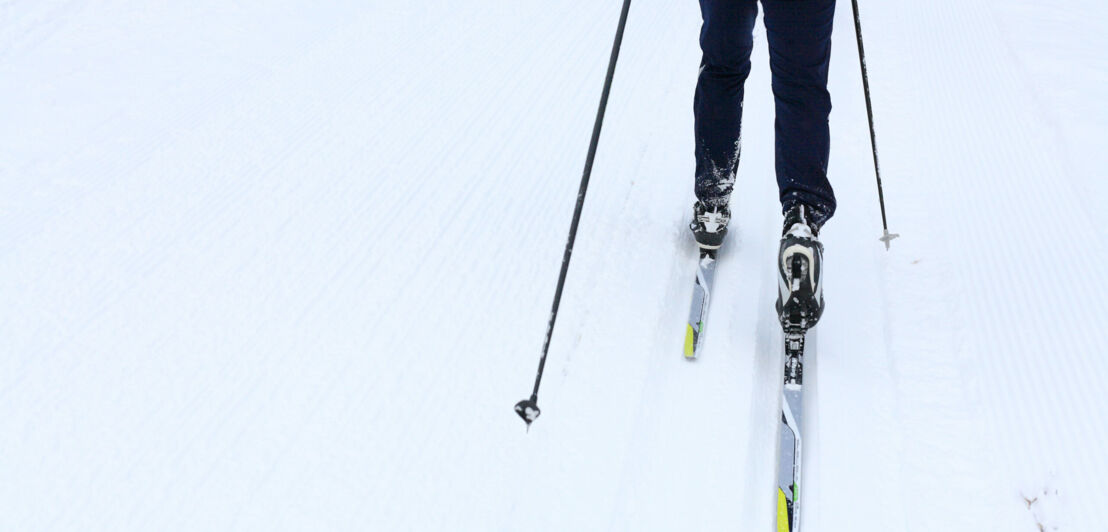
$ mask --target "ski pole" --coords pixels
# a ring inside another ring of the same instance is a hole
[[[878,156],[876,145],[876,139],[871,98],[860,21],[858,1],[852,0],[852,4],[857,41],[869,127],[871,143],[883,228],[884,234],[879,240],[885,243],[886,248],[888,251],[892,239],[897,238],[899,234],[890,234],[888,228]]]
[[[603,120],[630,6],[630,0],[624,0],[615,38],[611,52],[609,64],[589,147],[563,258],[545,338],[532,394],[529,398],[520,401],[514,407],[517,414],[526,422],[528,429],[530,425],[541,413],[537,403],[540,385],[565,282],[586,193],[599,140]]]

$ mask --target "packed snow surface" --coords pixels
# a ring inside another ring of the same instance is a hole
[[[692,204],[692,96],[699,60],[697,2],[634,2],[540,396],[543,413],[527,433],[511,405],[529,396],[620,2],[110,2],[0,1],[0,530],[771,530],[782,341],[773,311],[774,262],[781,219],[773,176],[773,118],[764,30],[757,29],[731,235],[720,259],[703,354],[694,364],[680,356],[696,258],[686,225]],[[823,232],[827,306],[806,371],[804,524],[813,531],[1105,530],[1108,351],[1108,178],[1108,6],[1102,0],[909,2],[865,1],[861,4],[890,227],[902,237],[883,247],[850,4],[839,1],[830,85],[833,101],[831,175],[841,207]]]

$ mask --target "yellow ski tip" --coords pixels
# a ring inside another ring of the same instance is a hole
[[[788,506],[786,496],[782,490],[778,487],[777,508],[777,526],[776,528],[777,532],[790,532],[789,527],[789,523]]]
[[[686,359],[695,359],[695,333],[691,324],[687,324],[687,328],[684,349],[684,355]]]

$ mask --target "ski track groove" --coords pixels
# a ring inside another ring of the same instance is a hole
[[[932,217],[928,225],[916,225],[916,231],[942,231],[954,244],[948,249],[979,250],[976,256],[961,257],[950,273],[957,286],[951,293],[966,307],[965,316],[972,329],[963,332],[959,348],[964,383],[973,383],[966,405],[979,405],[983,428],[976,429],[998,448],[983,454],[992,462],[989,467],[978,466],[976,478],[989,478],[1001,488],[990,496],[1009,500],[1010,509],[997,523],[1022,522],[1022,510],[1015,505],[1018,479],[1007,478],[1014,462],[1024,471],[1033,463],[1046,474],[1052,449],[1072,447],[1067,442],[1096,440],[1105,434],[1104,424],[1066,425],[1055,422],[1049,413],[1096,401],[1096,383],[1108,376],[1101,358],[1083,356],[1082,346],[1070,324],[1090,320],[1103,322],[1105,314],[1103,272],[1094,271],[1093,263],[1072,257],[1073,250],[1086,249],[1095,256],[1105,251],[1067,176],[1055,143],[1041,132],[1042,115],[1036,111],[1034,95],[1005,57],[1009,52],[1004,46],[984,43],[1004,43],[1003,37],[979,2],[957,7],[957,18],[946,5],[913,6],[934,13],[914,15],[960,21],[959,26],[979,28],[976,32],[954,33],[955,39],[933,42],[921,29],[917,39],[905,39],[900,50],[882,56],[880,47],[870,65],[874,73],[896,68],[893,54],[919,55],[917,51],[942,46],[942,52],[927,54],[955,75],[937,82],[925,76],[936,67],[927,62],[899,79],[916,79],[933,97],[919,113],[948,118],[951,131],[968,130],[983,139],[1000,140],[961,146],[938,136],[920,138],[921,152],[945,155],[952,161],[973,161],[965,168],[951,168],[942,157],[922,163],[936,186],[949,190],[947,217]],[[1089,471],[1103,471],[1104,457],[1088,455]],[[875,106],[880,113],[881,95],[895,92],[896,87],[875,87]],[[1043,220],[1064,220],[1065,232]],[[1074,305],[1073,294],[1093,291]],[[1079,492],[1089,492],[1091,479],[1085,479]],[[917,121],[925,128],[936,119],[928,117]],[[884,162],[909,159],[885,154]],[[1014,323],[1036,323],[1036,327],[1010,327]],[[886,175],[897,175],[895,166],[886,166]],[[1089,324],[1088,332],[1104,330]],[[1031,108],[1030,114],[1012,111]]]
[[[627,442],[615,492],[615,506],[609,516],[607,530],[627,529],[632,524],[631,516],[642,515],[636,509],[634,496],[628,493],[630,486],[641,485],[647,472],[640,464],[645,458],[635,448],[645,442],[658,442],[658,435],[650,426],[658,421],[654,413],[666,411],[660,392],[673,386],[665,376],[675,371],[689,371],[688,363],[679,356],[680,338],[679,333],[685,309],[676,303],[686,298],[692,281],[685,276],[695,258],[687,232],[682,223],[680,238],[673,243],[679,245],[670,256],[666,278],[670,279],[665,291],[668,296],[656,300],[654,308],[667,309],[658,316],[652,344],[660,347],[652,357],[638,394],[641,398],[634,415],[632,433],[641,436]],[[634,117],[635,107],[655,108],[667,104],[654,94],[651,102],[634,106],[631,102],[639,102],[630,95],[632,88],[643,84],[629,76],[643,72],[645,58],[655,57],[660,43],[671,42],[672,25],[661,35],[651,35],[651,42],[644,42],[640,32],[633,29],[645,27],[644,21],[633,16],[628,22],[627,46],[638,53],[624,55],[625,62],[617,72],[623,74],[622,83],[618,85],[619,97],[613,100],[628,103],[628,108],[613,108],[612,118],[621,124],[617,129],[622,132],[632,127],[625,121]],[[620,209],[604,208],[597,211],[617,213],[601,222],[606,225],[641,217],[638,212],[648,198],[642,197],[649,189],[635,184],[641,181],[649,182],[651,172],[643,166],[663,152],[646,147],[664,145],[665,141],[657,142],[655,130],[638,139],[642,146],[633,166],[620,165],[617,170],[609,164],[603,168],[631,176],[631,182],[620,202]],[[614,257],[617,242],[603,242],[605,266],[611,268],[630,263],[642,263],[639,250],[630,255]],[[631,235],[609,235],[609,239],[629,238],[635,240],[649,238],[649,230],[660,224],[644,219],[633,225],[634,229]],[[664,180],[670,189],[687,193],[687,180],[679,175],[657,175]],[[646,12],[657,17],[670,17],[669,13]],[[618,287],[620,292],[633,288],[625,285]]]

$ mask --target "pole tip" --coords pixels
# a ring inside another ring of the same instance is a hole
[[[533,397],[532,398],[519,401],[514,408],[515,411],[527,425],[528,431],[531,423],[537,419],[541,413],[541,411],[537,404],[537,398]]]
[[[891,240],[899,237],[901,235],[895,233],[891,233],[885,228],[883,236],[878,239],[883,242],[884,242],[887,252],[890,248],[890,244]]]

